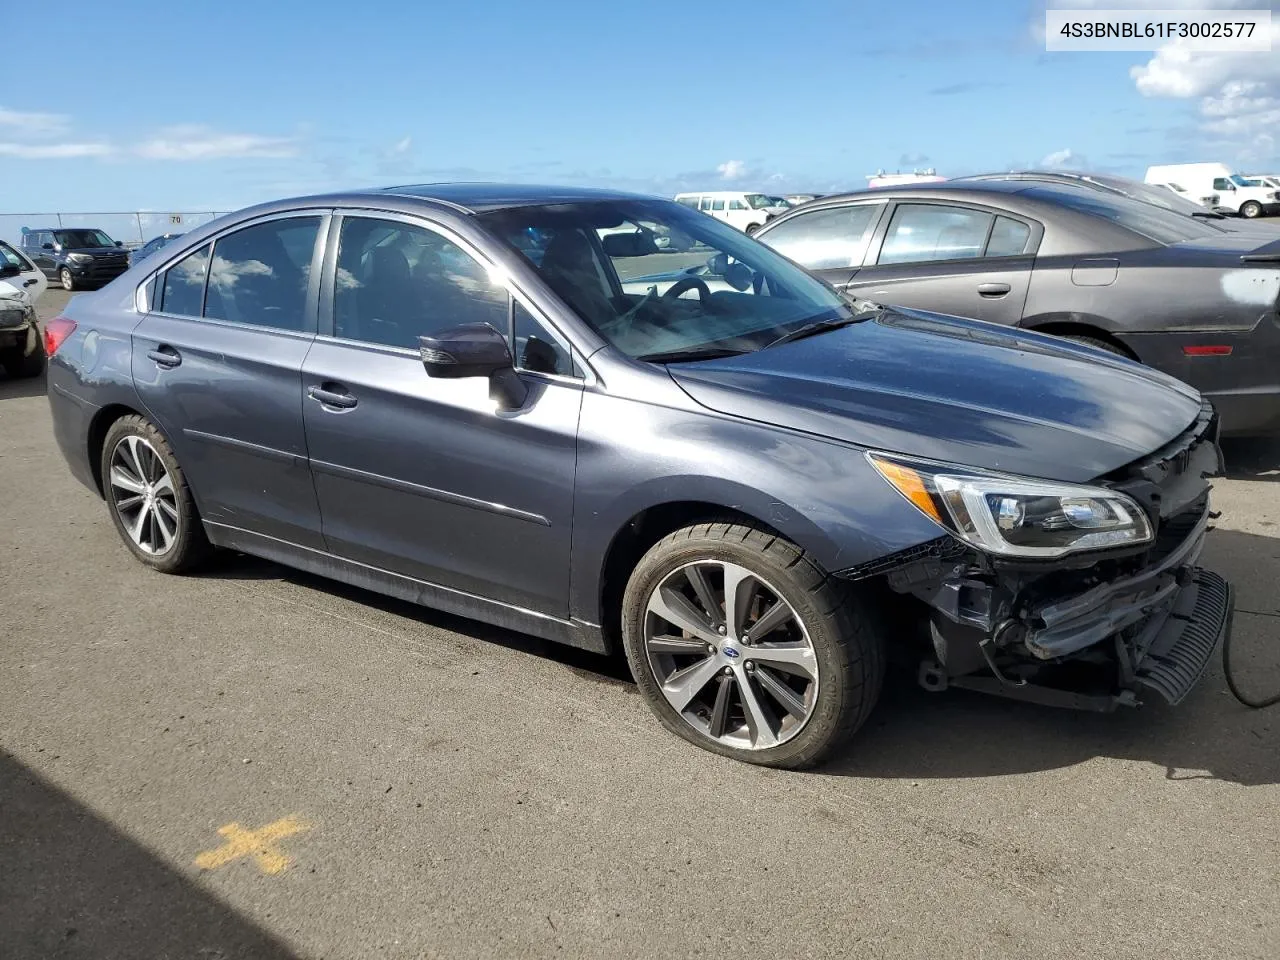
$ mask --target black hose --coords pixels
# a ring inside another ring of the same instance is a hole
[[[1280,693],[1267,698],[1257,699],[1250,697],[1241,691],[1234,680],[1231,655],[1232,634],[1229,630],[1223,642],[1222,652],[1225,681],[1232,695],[1241,703],[1248,707],[1256,709],[1266,708],[1280,703]]]

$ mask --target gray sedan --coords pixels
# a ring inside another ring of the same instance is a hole
[[[1151,365],[1199,388],[1219,409],[1225,433],[1269,435],[1280,428],[1280,237],[1233,233],[1183,215],[1088,188],[1029,181],[1001,180],[934,184],[853,193],[809,204],[766,225],[758,238],[849,294],[881,302],[975,318],[1064,336]]]

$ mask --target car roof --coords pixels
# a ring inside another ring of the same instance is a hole
[[[1014,180],[972,180],[906,184],[873,188],[827,196],[813,202],[815,206],[820,202],[824,207],[852,200],[868,200],[880,197],[888,199],[946,199],[980,203],[985,199],[999,197],[1010,203],[1011,209],[1029,203],[1033,206],[1055,200],[1055,195],[1078,197],[1084,192],[1093,193],[1093,188],[1072,183],[1027,179]]]
[[[589,188],[549,185],[496,183],[489,182],[455,182],[396,186],[367,191],[353,191],[354,195],[374,195],[385,194],[434,200],[461,207],[470,212],[480,212],[506,208],[564,203],[613,200],[654,199],[644,195],[609,189]]]

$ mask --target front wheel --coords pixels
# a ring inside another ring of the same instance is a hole
[[[746,525],[711,522],[681,529],[655,544],[637,564],[624,593],[622,620],[624,643],[631,670],[651,709],[667,729],[705,749],[748,762],[783,768],[812,766],[864,723],[878,697],[883,678],[883,640],[872,610],[862,609],[843,585],[833,581],[795,544]]]
[[[751,223],[746,226],[745,231],[747,235],[752,236],[760,229],[761,225],[756,223]]]
[[[59,270],[59,278],[62,288],[66,291],[70,292],[76,290],[76,280],[68,268],[64,267]]]
[[[1248,201],[1241,206],[1239,211],[1242,216],[1249,219],[1257,218],[1262,212],[1262,208],[1260,204],[1255,201]]]
[[[112,519],[121,537],[137,559],[156,570],[168,573],[186,572],[198,566],[211,550],[184,474],[166,439],[153,424],[141,416],[131,415],[117,420],[108,430],[103,447],[101,469],[104,492]]]

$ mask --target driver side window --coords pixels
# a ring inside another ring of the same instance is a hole
[[[507,332],[508,293],[505,287],[492,281],[485,267],[464,250],[440,234],[415,224],[361,217],[345,217],[341,226],[334,297],[334,337],[417,350],[419,337],[465,323],[488,322],[501,332]]]

